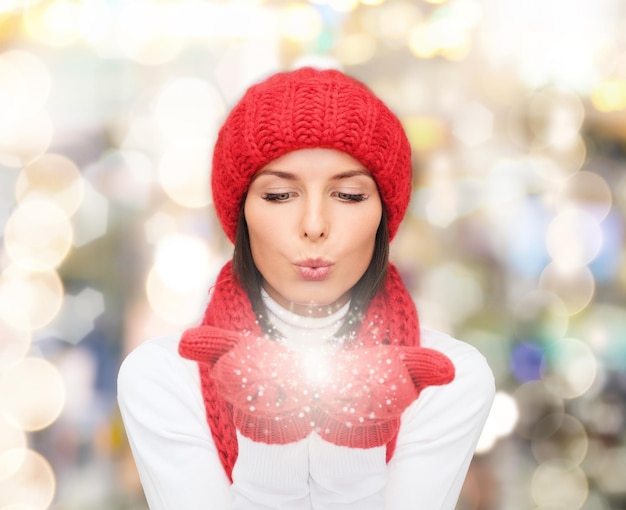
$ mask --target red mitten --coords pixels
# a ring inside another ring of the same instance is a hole
[[[236,428],[245,436],[255,441],[273,444],[285,444],[305,438],[311,431],[311,409],[309,403],[314,392],[313,388],[302,375],[302,360],[297,353],[284,347],[275,341],[260,337],[256,338],[247,337],[241,339],[239,343],[216,363],[211,374],[215,381],[219,394],[233,406],[233,417]]]
[[[212,367],[219,358],[234,347],[238,343],[240,338],[237,333],[218,328],[211,326],[199,326],[185,331],[182,336],[179,345],[179,353],[182,357],[206,364]]]
[[[320,414],[318,431],[324,439],[335,444],[360,448],[369,448],[383,445],[390,441],[398,431],[401,413],[418,397],[422,387],[450,382],[454,376],[454,368],[450,360],[439,352],[419,347],[408,347],[382,345],[368,348],[357,348],[338,352],[334,383],[326,386],[320,406]]]
[[[216,362],[212,374],[220,394],[232,405],[235,426],[244,435],[255,441],[276,444],[284,444],[302,439],[315,430],[326,440],[335,444],[359,448],[369,448],[386,444],[398,432],[400,415],[418,396],[422,388],[431,385],[448,383],[454,377],[454,368],[449,359],[439,352],[419,347],[381,346],[342,349],[335,352],[312,351],[296,352],[270,339],[246,337],[240,340],[235,347]]]

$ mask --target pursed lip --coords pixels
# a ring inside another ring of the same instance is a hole
[[[312,259],[305,259],[295,263],[296,269],[302,279],[306,281],[317,282],[325,280],[328,276],[331,270],[332,262],[319,258],[314,258]]]
[[[312,258],[308,259],[304,259],[296,262],[295,265],[299,267],[315,269],[328,267],[332,265],[332,262],[321,258]]]

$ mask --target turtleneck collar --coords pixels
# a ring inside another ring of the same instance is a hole
[[[350,303],[348,302],[336,311],[326,316],[320,317],[298,315],[282,306],[269,296],[263,288],[260,292],[268,314],[269,323],[278,331],[277,340],[293,350],[306,350],[331,345],[341,346],[342,341],[334,337],[341,327],[347,315]]]

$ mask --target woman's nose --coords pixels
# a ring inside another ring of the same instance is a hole
[[[322,200],[316,199],[308,199],[303,205],[301,224],[301,236],[312,240],[316,240],[328,237],[330,224],[329,223],[328,212],[325,207]]]

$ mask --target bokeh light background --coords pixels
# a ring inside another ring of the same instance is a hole
[[[423,325],[439,328],[477,346],[488,358],[497,378],[498,394],[457,508],[464,510],[602,510],[626,508],[626,245],[626,3],[621,0],[180,0],[3,0],[0,9],[0,510],[146,509],[115,404],[115,379],[120,360],[130,349],[150,337],[182,329],[198,320],[210,283],[232,250],[213,217],[208,180],[212,145],[222,119],[247,86],[274,71],[307,64],[341,68],[363,80],[397,112],[409,134],[415,152],[415,189],[410,211],[391,251],[418,303]]]

